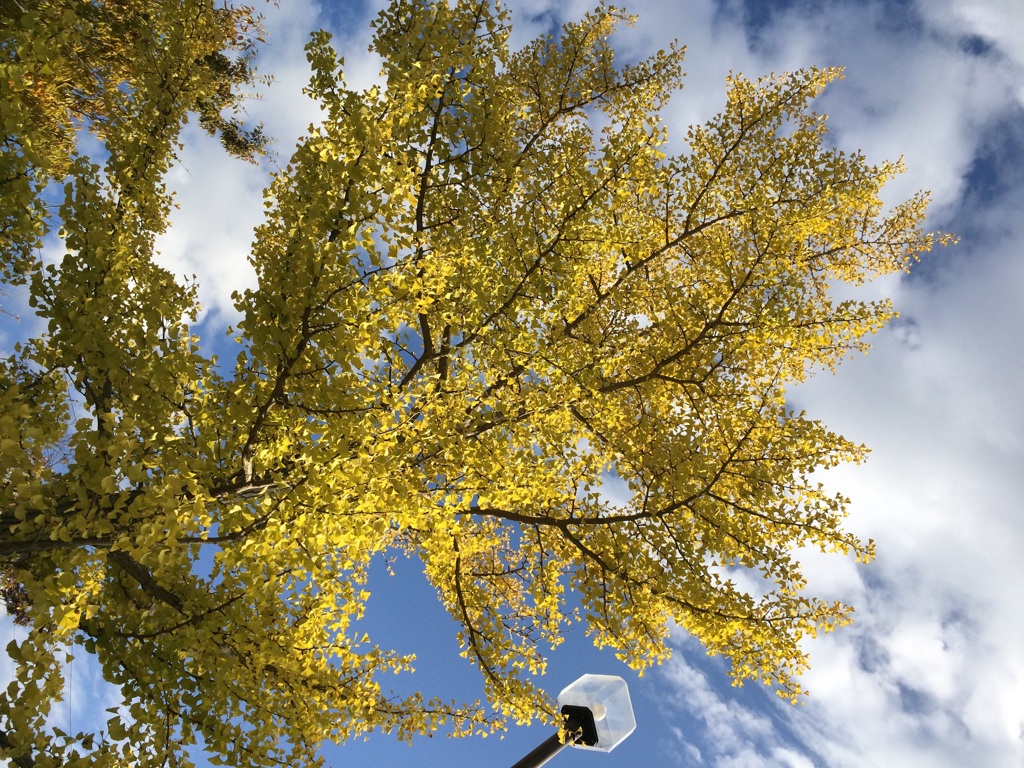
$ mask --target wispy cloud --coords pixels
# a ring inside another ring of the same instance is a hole
[[[658,675],[661,683],[667,685],[663,700],[682,717],[671,729],[674,742],[666,751],[675,756],[678,765],[707,766],[711,768],[777,766],[781,768],[808,768],[816,764],[815,756],[806,745],[793,738],[783,724],[788,704],[776,704],[768,693],[756,686],[743,689],[742,696],[725,683],[723,667],[702,658],[702,649],[685,635],[676,634],[677,652]]]

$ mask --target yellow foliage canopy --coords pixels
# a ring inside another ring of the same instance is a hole
[[[167,75],[142,94],[168,107],[157,134],[133,101],[116,106],[102,134],[111,158],[102,169],[72,151],[60,221],[68,252],[58,269],[28,265],[34,306],[49,328],[2,364],[0,555],[31,594],[34,626],[27,640],[11,647],[18,679],[0,698],[0,753],[48,764],[75,751],[98,765],[153,765],[197,742],[226,761],[257,765],[313,763],[318,743],[383,728],[404,737],[443,726],[461,735],[553,713],[536,681],[568,622],[583,618],[594,640],[639,670],[666,657],[667,627],[674,621],[731,662],[734,676],[761,680],[794,697],[807,659],[800,640],[849,621],[851,608],[809,597],[794,550],[808,545],[869,560],[873,549],[842,528],[845,499],[823,491],[812,473],[865,452],[785,404],[786,388],[818,368],[832,368],[893,315],[888,302],[834,301],[829,287],[902,270],[934,241],[921,231],[923,195],[885,212],[879,190],[900,168],[830,148],[811,102],[840,72],[811,70],[754,81],[732,77],[723,113],[686,134],[688,150],[669,156],[659,111],[680,84],[682,51],[673,49],[628,66],[615,65],[608,34],[627,17],[607,7],[511,53],[506,18],[483,2],[428,3],[397,0],[377,20],[374,48],[384,62],[384,86],[359,93],[346,87],[326,33],[312,37],[310,93],[326,114],[266,190],[266,217],[251,248],[259,286],[238,296],[240,352],[233,377],[219,377],[183,321],[195,309],[193,293],[153,262],[153,238],[165,225],[168,200],[160,180],[188,108],[159,84],[182,75],[182,56],[157,58]],[[380,678],[412,662],[372,643],[360,625],[370,558],[395,551],[413,554],[461,630],[463,654],[483,672],[490,706],[390,696]],[[41,720],[60,688],[59,644],[83,645],[122,692],[128,714],[111,716],[106,737],[46,735]],[[765,594],[750,595],[729,578],[735,568],[764,576]],[[85,416],[69,424],[64,381],[85,401]],[[610,473],[623,480],[627,495],[601,490]]]

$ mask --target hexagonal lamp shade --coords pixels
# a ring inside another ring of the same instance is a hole
[[[578,748],[609,752],[624,740],[635,730],[636,724],[626,682],[620,676],[585,674],[561,691],[557,699],[562,715],[575,716],[584,721],[584,736],[572,745]],[[587,718],[587,711],[592,719],[594,733],[587,733],[590,723]]]
[[[609,752],[633,732],[636,725],[626,682],[618,676],[586,674],[561,691],[557,699],[568,736],[564,743],[556,732],[511,768],[538,768],[567,746],[605,752]]]

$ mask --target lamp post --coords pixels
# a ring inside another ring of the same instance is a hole
[[[560,711],[564,719],[566,738],[564,742],[559,738],[559,733],[553,734],[527,755],[514,764],[511,768],[539,768],[567,746],[604,752],[609,752],[633,732],[636,726],[626,682],[619,676],[585,674],[561,691],[557,699]]]

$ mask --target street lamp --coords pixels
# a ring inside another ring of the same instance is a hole
[[[578,748],[609,752],[633,732],[636,726],[626,682],[618,676],[586,674],[562,690],[557,700],[565,724],[566,740],[561,742],[558,733],[553,734],[535,749],[512,766],[512,768],[538,768],[567,746],[571,745]]]

